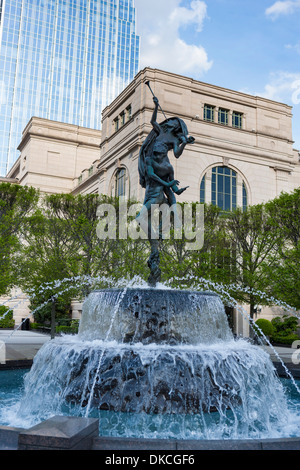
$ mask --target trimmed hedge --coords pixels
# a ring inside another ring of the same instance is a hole
[[[274,334],[276,335],[272,336],[272,342],[280,344],[292,345],[294,341],[296,341],[300,339],[300,337],[299,336],[295,334],[286,335],[278,334]]]
[[[254,328],[258,336],[262,336],[260,331],[255,327],[256,324],[265,336],[269,337],[272,343],[282,344],[287,345],[291,345],[295,341],[300,339],[298,335],[294,332],[298,327],[298,318],[296,317],[284,315],[283,317],[275,317],[270,321],[266,319],[261,318],[255,322]]]
[[[71,324],[69,326],[67,325],[60,325],[56,327],[56,331],[57,333],[70,334],[78,334],[79,320],[71,320]]]
[[[272,337],[275,333],[275,329],[271,322],[269,320],[261,318],[262,319],[258,319],[255,323],[260,329],[264,335],[268,337]],[[255,330],[259,337],[260,335],[261,337],[261,332],[254,326]]]

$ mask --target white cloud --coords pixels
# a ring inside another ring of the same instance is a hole
[[[285,46],[287,50],[288,49],[295,51],[299,54],[300,54],[300,42],[299,42],[295,44],[288,44]]]
[[[190,5],[191,7],[190,9],[183,7],[176,7],[171,13],[169,18],[172,24],[177,28],[184,25],[195,24],[196,26],[196,30],[200,32],[203,27],[203,22],[207,15],[207,5],[202,1],[192,1]]]
[[[200,0],[192,0],[188,8],[180,6],[181,0],[136,0],[137,20],[138,32],[141,37],[141,68],[148,66],[180,74],[191,75],[196,78],[200,78],[212,65],[212,61],[209,61],[206,51],[201,44],[189,44],[180,36],[180,28],[194,28],[198,33],[202,30],[205,19],[207,16],[207,8],[206,3]]]
[[[291,105],[296,105],[300,104],[300,73],[293,73],[280,71],[272,74],[271,73],[269,82],[265,85],[264,90],[257,92],[253,93],[254,95],[261,96],[265,98],[281,102],[284,102]]]
[[[292,83],[292,87],[294,90],[292,94],[292,102],[294,105],[299,104],[300,104],[300,78],[297,80],[296,80]]]
[[[281,15],[286,15],[294,13],[296,9],[300,8],[300,0],[285,0],[281,1],[277,1],[272,5],[268,8],[265,10],[266,15],[273,19],[277,18]]]

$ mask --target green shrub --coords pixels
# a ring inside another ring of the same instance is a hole
[[[4,306],[0,306],[0,328],[14,328],[15,324],[15,320],[13,318],[13,310],[9,311],[9,307]],[[9,312],[9,313],[6,312],[10,311]]]
[[[35,322],[31,322],[30,324],[30,328],[33,329],[38,329],[44,326],[45,325]]]
[[[288,335],[295,332],[298,327],[298,318],[293,316],[284,315],[281,319],[281,317],[276,317],[272,319],[272,323],[275,328],[276,332],[280,332],[285,334]]]
[[[79,320],[72,320],[70,325],[69,326],[65,325],[60,325],[56,327],[56,331],[57,333],[74,334],[78,334]]]
[[[286,344],[291,345],[294,341],[299,340],[299,336],[296,333],[298,326],[299,319],[296,317],[285,315],[282,317],[276,317],[271,321],[273,326],[275,330],[272,336],[272,341],[276,343]]]
[[[272,336],[272,342],[275,343],[290,345],[295,341],[300,339],[298,335],[294,334],[287,335],[275,334],[276,335]]]
[[[62,326],[57,326],[56,329],[56,333],[72,333],[72,328],[70,326],[60,325]]]
[[[258,328],[254,328],[259,337],[260,335],[261,337],[261,332],[257,329],[259,328],[265,336],[270,337],[272,337],[275,332],[275,329],[271,322],[269,320],[261,318],[262,319],[258,319],[254,324],[258,326]]]

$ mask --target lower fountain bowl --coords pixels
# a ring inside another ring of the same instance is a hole
[[[68,409],[74,414],[90,413],[94,410],[103,410],[115,412],[154,414],[178,414],[189,415],[217,411],[222,414],[229,408],[234,414],[239,407],[248,416],[264,417],[268,423],[271,419],[269,415],[283,409],[284,397],[277,380],[274,368],[267,354],[263,351],[244,340],[220,342],[210,345],[144,345],[140,343],[133,345],[95,340],[90,342],[82,341],[78,338],[62,337],[46,343],[37,354],[31,370],[25,379],[25,390],[24,409],[32,415],[37,415],[43,410],[57,415]]]

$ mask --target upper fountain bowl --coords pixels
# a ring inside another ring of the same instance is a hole
[[[198,344],[202,343],[209,344],[220,341],[227,341],[233,338],[227,319],[221,299],[215,294],[211,292],[184,291],[174,289],[127,288],[123,289],[115,289],[99,290],[92,292],[84,302],[79,331],[79,337],[85,340],[96,340],[115,341],[119,343],[166,344],[172,345],[179,344]]]

